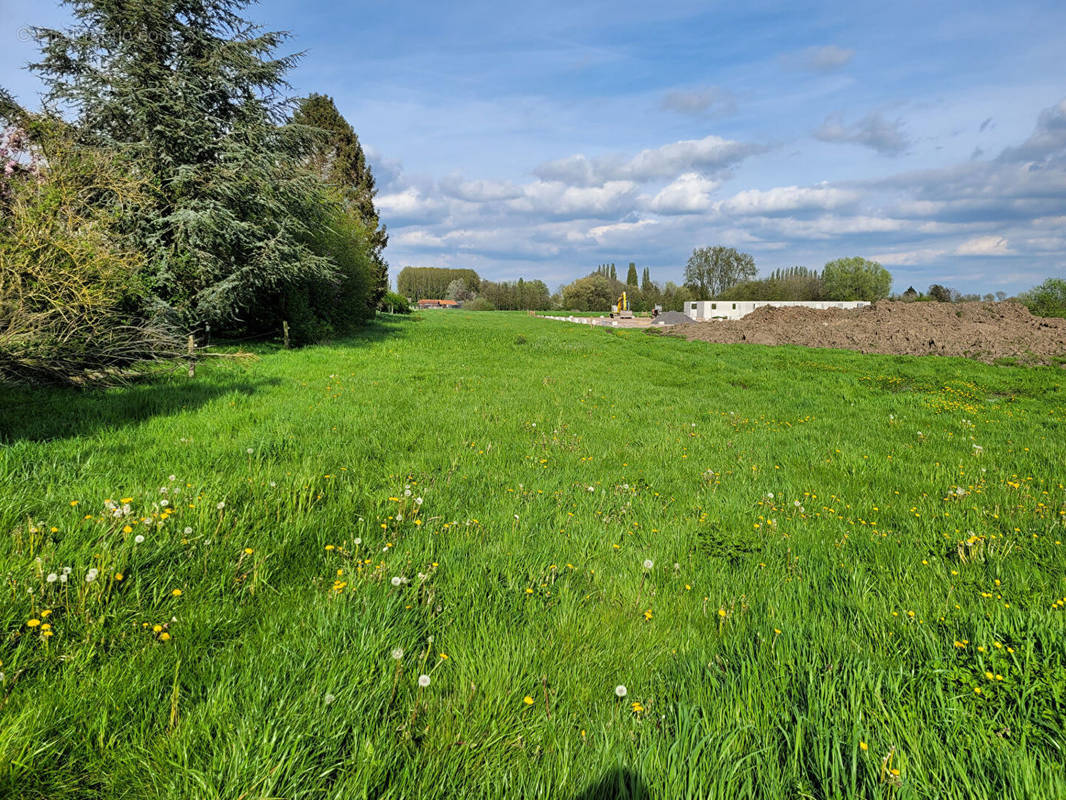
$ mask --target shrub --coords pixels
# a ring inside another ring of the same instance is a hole
[[[378,311],[387,311],[390,313],[407,314],[411,313],[411,309],[409,301],[407,298],[395,292],[387,291],[379,302],[378,307]]]
[[[470,301],[463,304],[463,310],[482,311],[492,311],[496,310],[496,306],[491,302],[485,298],[481,297],[477,297]]]
[[[1049,278],[1043,283],[1020,295],[1018,299],[1027,306],[1033,315],[1047,317],[1061,317],[1066,318],[1066,280],[1058,278]]]

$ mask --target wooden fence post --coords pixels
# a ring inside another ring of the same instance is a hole
[[[190,334],[187,341],[188,369],[188,377],[191,378],[195,377],[195,343],[194,336]]]
[[[287,321],[283,321],[283,331],[284,349],[290,349],[290,344],[289,325]]]

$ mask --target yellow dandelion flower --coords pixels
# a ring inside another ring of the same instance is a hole
[[[122,528],[123,533],[127,534],[131,533],[133,529],[130,525],[127,525]]]
[[[532,697],[527,695],[523,699],[523,703],[528,706],[534,705],[534,701]]]
[[[124,575],[120,572],[116,572],[113,578],[117,581],[121,581],[124,579]]]
[[[718,616],[721,618],[725,618],[727,615],[727,611],[723,608],[719,608],[718,611]]]
[[[159,639],[162,641],[168,641],[171,639],[171,635],[167,632],[164,632],[159,635]]]
[[[31,628],[35,628],[41,625],[41,620],[34,618],[27,621],[26,625]]]
[[[647,609],[643,614],[643,615],[646,620],[650,620],[653,618],[653,614],[651,609]]]
[[[331,551],[335,549],[335,545],[329,544],[325,546],[325,550],[327,551]]]
[[[442,652],[439,655],[442,660],[448,660],[450,656]]]
[[[639,713],[645,710],[642,704],[638,702],[634,702],[631,704],[631,708],[634,713]]]
[[[47,609],[40,612],[40,616],[41,618],[45,618],[49,616],[53,612],[49,609]]]
[[[864,741],[860,741],[859,746],[860,744],[860,748],[864,751],[868,751],[868,744]]]
[[[243,550],[245,554],[250,555],[254,553],[254,552],[253,548],[247,547]]]
[[[177,588],[176,588],[171,592],[172,596],[177,597],[182,595],[182,590]]]
[[[152,629],[154,633],[158,633],[162,632],[163,629],[161,625],[157,624],[156,624],[152,626]]]

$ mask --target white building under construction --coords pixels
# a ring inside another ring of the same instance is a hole
[[[866,301],[749,301],[713,300],[711,301],[687,301],[684,305],[684,313],[691,318],[698,321],[718,319],[737,320],[747,315],[762,306],[785,307],[802,307],[816,309],[858,309],[870,304]]]

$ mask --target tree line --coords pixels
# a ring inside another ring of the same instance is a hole
[[[249,0],[140,0],[135,4],[100,0],[66,0],[75,21],[68,30],[32,29],[42,55],[31,68],[44,83],[43,111],[31,112],[0,91],[0,379],[79,382],[93,369],[117,370],[146,358],[166,358],[182,350],[187,332],[249,338],[273,333],[288,321],[294,343],[303,343],[346,332],[372,318],[387,287],[386,232],[374,208],[375,182],[356,133],[328,97],[315,94],[297,101],[284,96],[285,77],[297,58],[277,54],[288,34],[263,31],[240,15]]]

